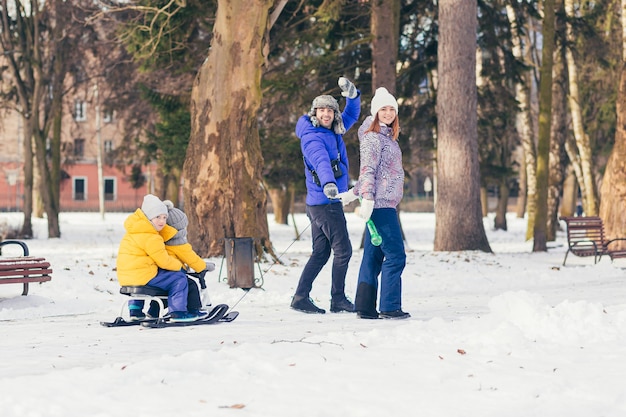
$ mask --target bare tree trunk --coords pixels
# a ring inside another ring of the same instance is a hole
[[[518,160],[519,164],[519,186],[517,199],[516,206],[516,217],[521,219],[525,217],[527,202],[527,187],[528,179],[526,163],[525,152],[523,148],[521,148],[521,160]]]
[[[63,111],[63,101],[66,75],[70,66],[69,49],[73,47],[68,43],[66,31],[68,26],[69,12],[65,9],[72,6],[61,0],[56,0],[49,3],[52,42],[45,43],[41,46],[44,56],[55,57],[51,70],[52,74],[52,80],[49,86],[45,82],[35,83],[39,88],[32,92],[35,102],[44,102],[44,91],[49,90],[52,94],[52,99],[47,112],[49,121],[43,125],[35,135],[37,158],[41,176],[41,195],[47,217],[48,237],[61,237],[59,220],[60,204],[61,152],[61,138]],[[47,133],[51,124],[51,134]],[[39,67],[43,77],[44,71]]]
[[[264,61],[263,50],[268,28],[268,14],[274,0],[219,0],[209,55],[203,64],[193,85],[191,100],[191,136],[184,168],[185,183],[184,188],[185,207],[189,218],[189,241],[201,256],[214,256],[224,254],[224,238],[250,237],[254,239],[257,256],[262,256],[263,249],[274,254],[269,237],[266,206],[266,191],[262,179],[263,162],[256,119],[261,101],[261,74]]]
[[[494,225],[494,229],[507,231],[508,229],[506,218],[508,203],[510,193],[510,189],[507,178],[501,178],[498,185],[499,195],[497,201],[497,205],[495,210]]]
[[[51,167],[50,172],[50,185],[52,205],[55,209],[56,213],[57,223],[58,225],[58,215],[61,209],[60,204],[61,163],[61,145],[63,110],[63,87],[65,76],[62,76],[63,80],[54,80],[52,86],[53,94],[53,98],[51,106],[53,122],[52,123],[52,131],[50,147],[50,163]],[[59,63],[57,67],[55,64],[55,74],[61,74],[63,63]],[[59,236],[60,234],[60,226],[57,226]]]
[[[58,219],[59,207],[58,201],[60,182],[60,126],[53,125],[60,122],[64,78],[68,67],[67,51],[71,48],[66,41],[68,29],[66,21],[71,16],[64,7],[77,7],[71,3],[61,0],[55,0],[41,3],[16,1],[9,7],[7,0],[1,0],[0,17],[1,30],[0,43],[7,67],[13,79],[19,108],[24,120],[25,178],[24,235],[32,235],[32,226],[30,220],[34,210],[36,201],[33,195],[40,195],[47,216],[49,237],[60,237],[60,232]],[[40,179],[34,184],[34,167]],[[48,103],[47,96],[52,93],[52,100]],[[52,129],[52,140],[47,142]]]
[[[284,225],[288,224],[288,216],[292,205],[293,195],[293,190],[286,188],[274,188],[267,190],[271,200],[274,216],[275,223]]]
[[[518,124],[520,131],[520,135],[523,151],[523,159],[520,170],[520,193],[518,201],[518,208],[517,213],[520,218],[524,218],[524,210],[529,214],[529,226],[534,224],[536,185],[536,151],[532,116],[531,109],[531,99],[530,86],[532,81],[531,72],[529,69],[523,75],[523,83],[516,84],[516,97],[521,106]],[[508,19],[512,28],[513,36],[513,53],[515,57],[527,63],[527,65],[532,66],[532,62],[529,45],[525,54],[521,47],[522,43],[522,35],[512,6],[508,5],[506,7]],[[531,239],[531,226],[527,230],[527,239]]]
[[[24,191],[23,222],[22,229],[19,235],[23,238],[32,238],[33,236],[32,222],[33,202],[34,166],[34,157],[32,149],[32,132],[31,119],[23,116],[24,135],[23,139],[24,161]]]
[[[552,80],[553,54],[555,41],[555,0],[545,0],[544,5],[542,62],[541,69],[539,96],[539,130],[537,152],[537,175],[536,213],[533,230],[533,252],[547,251],[547,209],[550,143],[552,95]]]
[[[578,188],[577,181],[574,173],[570,166],[567,170],[563,186],[563,196],[562,201],[560,207],[560,216],[569,217],[574,216],[575,212],[576,204],[577,200]]]
[[[37,145],[35,140],[33,146],[33,154],[34,158],[33,171],[33,212],[32,214],[34,218],[44,219],[45,207],[42,196],[42,189],[43,191],[42,182],[43,182],[41,170],[39,166],[37,152]]]
[[[381,86],[386,87],[390,93],[395,95],[396,89],[396,68],[398,47],[400,4],[400,0],[377,0],[372,2],[371,11],[372,55],[372,91]]]
[[[568,135],[565,142],[564,147],[579,187],[580,187],[581,195],[585,194],[584,187],[585,189],[585,184],[583,180],[582,166],[579,154],[578,154],[576,145],[575,140],[572,135]]]
[[[572,128],[580,157],[583,188],[583,205],[586,215],[595,217],[598,213],[598,207],[597,192],[594,177],[591,147],[590,143],[582,122],[582,112],[579,104],[580,100],[579,95],[577,69],[573,54],[571,48],[567,48],[566,52],[566,56],[569,79],[569,103],[572,121]],[[566,16],[570,18],[574,18],[574,6],[572,0],[565,0],[565,8]],[[573,45],[575,38],[572,26],[568,22],[566,32],[569,45]]]
[[[438,5],[439,17],[438,72],[439,78],[437,104],[438,128],[437,165],[438,170],[435,238],[433,250],[440,251],[479,250],[491,252],[483,225],[480,198],[480,177],[478,155],[477,124],[476,57],[477,0],[440,0]]]
[[[45,139],[41,136],[35,135],[38,143],[35,148],[37,165],[41,176],[41,181],[39,185],[40,193],[47,217],[48,235],[49,238],[56,238],[60,237],[60,231],[58,215],[59,212],[58,207],[54,207],[52,199],[53,193],[52,189],[53,185],[50,178],[50,171],[47,164]]]
[[[558,211],[561,199],[564,178],[565,164],[565,160],[563,147],[568,133],[567,124],[567,77],[566,68],[564,62],[564,52],[561,48],[555,56],[554,69],[555,78],[553,82],[551,135],[549,161],[547,232],[547,241],[556,241],[556,232],[559,228],[558,217]]]
[[[626,189],[626,13],[626,0],[621,0],[621,6],[622,14],[621,18],[622,24],[622,64],[617,101],[617,117],[615,142],[606,167],[601,189],[600,216],[604,222],[608,239],[625,236],[626,224]]]
[[[489,212],[488,195],[486,186],[482,186],[481,185],[480,190],[481,211],[483,217],[487,217]]]
[[[180,169],[172,167],[168,174],[164,176],[164,198],[170,200],[174,205],[176,207],[180,206],[180,190],[181,176],[182,174]]]

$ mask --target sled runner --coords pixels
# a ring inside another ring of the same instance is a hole
[[[157,318],[147,318],[142,320],[130,321],[125,320],[122,316],[117,317],[113,322],[100,322],[101,325],[105,327],[111,327],[140,326],[153,328],[172,327],[181,327],[199,325],[215,324],[222,322],[230,322],[236,319],[239,313],[235,311],[228,312],[229,306],[225,304],[219,304],[212,309],[206,317],[190,322],[172,322],[167,315]]]

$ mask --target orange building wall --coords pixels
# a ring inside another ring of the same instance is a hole
[[[61,180],[60,189],[60,211],[99,211],[100,207],[99,197],[97,165],[88,163],[82,164],[77,163],[70,166],[65,166],[64,171],[70,176]],[[113,167],[103,166],[103,178],[115,178],[114,200],[105,200],[104,205],[105,211],[133,211],[141,205],[144,195],[148,193],[154,193],[154,166],[144,167],[144,173],[146,180],[143,186],[137,189],[133,189],[127,179],[125,174]],[[0,162],[0,211],[23,211],[23,178],[22,167],[16,163]],[[78,177],[86,179],[86,199],[80,201],[74,200],[73,180]]]

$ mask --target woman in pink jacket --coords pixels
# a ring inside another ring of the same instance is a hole
[[[371,116],[368,116],[359,129],[358,133],[360,144],[360,170],[358,182],[353,189],[340,196],[344,204],[360,196],[361,200],[359,215],[367,221],[371,218],[383,240],[381,246],[374,246],[371,242],[370,232],[366,229],[363,257],[359,272],[357,290],[355,300],[355,309],[359,317],[365,319],[403,319],[411,316],[402,310],[401,295],[401,277],[406,261],[406,256],[398,217],[397,208],[403,196],[404,172],[402,165],[402,154],[397,140],[400,129],[397,115],[398,107],[396,99],[383,87],[379,87],[376,91],[371,103]],[[380,276],[380,298],[379,305],[380,313],[376,310],[379,274]]]

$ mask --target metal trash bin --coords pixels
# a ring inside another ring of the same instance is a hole
[[[238,238],[225,238],[225,252],[227,271],[227,278],[230,288],[238,288],[249,289],[255,287],[254,258],[254,242],[253,238],[247,237],[240,237]]]

